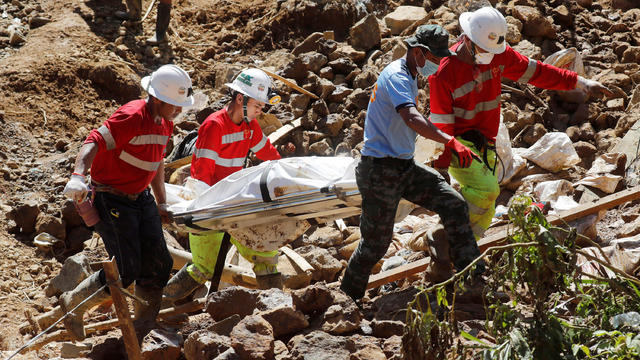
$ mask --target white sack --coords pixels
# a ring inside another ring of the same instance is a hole
[[[570,194],[573,190],[572,185],[569,181],[565,180],[554,180],[552,181],[548,181],[542,182],[536,185],[534,189],[534,193],[536,197],[539,201],[547,202],[556,201],[560,195],[565,195]]]
[[[496,151],[499,158],[496,165],[496,174],[500,184],[506,184],[521,170],[526,166],[526,160],[519,155],[513,152],[511,146],[511,142],[507,128],[501,120],[496,140]]]
[[[615,190],[619,182],[622,178],[621,176],[608,174],[603,174],[601,175],[594,175],[588,176],[575,183],[575,185],[585,185],[597,188],[605,192],[605,193],[612,194]]]
[[[551,132],[546,134],[533,145],[524,152],[522,156],[543,168],[552,172],[556,172],[570,167],[580,162],[580,158],[576,152],[570,139],[566,133],[562,132]]]

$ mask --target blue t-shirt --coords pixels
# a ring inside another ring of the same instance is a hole
[[[403,57],[387,65],[380,74],[372,92],[365,119],[364,144],[362,155],[376,157],[391,157],[405,159],[413,159],[415,148],[416,132],[407,126],[397,110],[405,105],[416,106],[418,93],[417,77],[413,79]]]

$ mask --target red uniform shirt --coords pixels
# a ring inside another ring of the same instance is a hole
[[[91,178],[101,184],[110,186],[123,192],[131,194],[139,193],[148,187],[155,175],[159,166],[163,160],[165,148],[172,133],[174,123],[162,119],[161,125],[156,124],[147,108],[145,100],[134,100],[122,106],[98,129],[92,130],[84,143],[96,143],[98,147],[98,152],[91,166]]]
[[[209,115],[199,128],[191,165],[191,177],[207,183],[211,186],[227,176],[241,169],[249,150],[253,151],[260,160],[279,160],[281,156],[263,133],[256,119],[251,120],[250,125],[243,121],[239,124],[235,124],[230,118],[226,108]]]
[[[495,55],[489,65],[477,65],[478,70],[474,76],[473,66],[461,61],[455,56],[446,57],[441,61],[438,71],[429,77],[431,122],[447,134],[456,136],[472,129],[477,129],[488,139],[494,141],[498,131],[500,115],[501,85],[501,76],[522,83],[528,83],[544,89],[566,90],[575,89],[577,80],[577,73],[551,66],[523,56],[508,46],[503,53]],[[452,50],[457,49],[461,43],[453,45]]]

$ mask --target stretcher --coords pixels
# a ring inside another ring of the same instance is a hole
[[[345,157],[297,157],[264,162],[257,166],[238,171],[210,187],[205,183],[189,178],[184,186],[166,184],[169,209],[173,216],[174,225],[179,229],[188,232],[199,233],[215,230],[228,232],[244,245],[259,251],[269,251],[277,249],[301,236],[314,223],[323,223],[360,214],[361,198],[355,180],[355,167],[357,160]]]

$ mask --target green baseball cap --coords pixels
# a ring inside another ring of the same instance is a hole
[[[426,49],[436,56],[443,57],[454,55],[456,53],[449,51],[449,34],[445,29],[438,25],[428,25],[422,25],[417,28],[415,34],[403,40],[411,47],[422,47]]]

